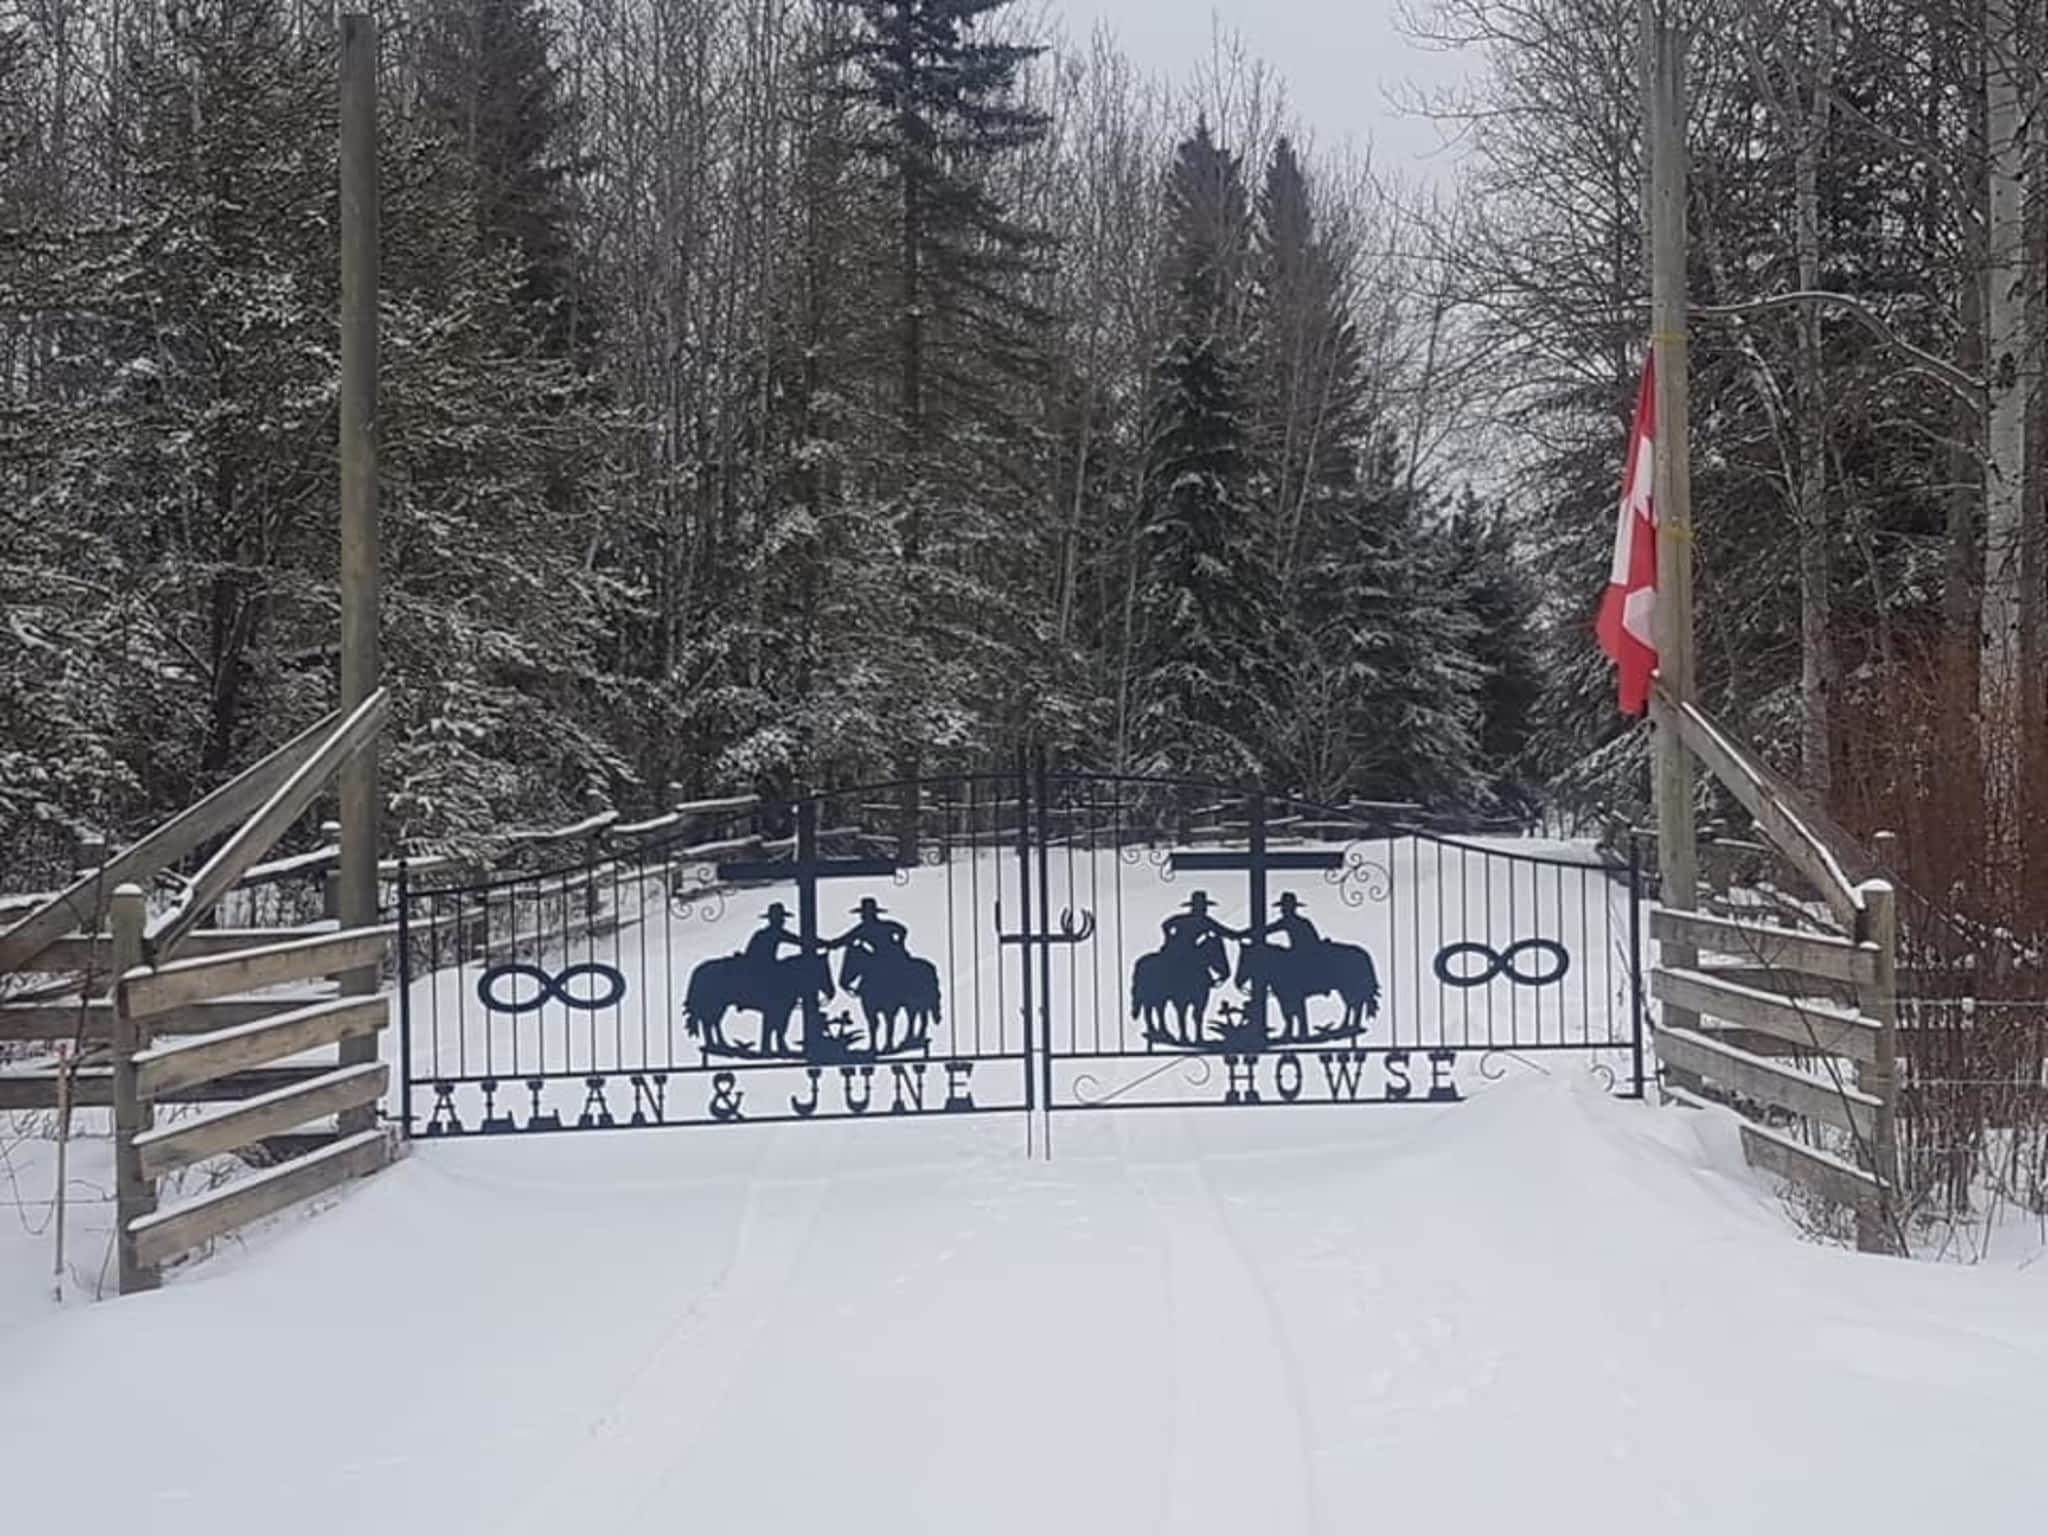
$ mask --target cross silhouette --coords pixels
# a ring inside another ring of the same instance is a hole
[[[856,858],[820,858],[817,849],[817,801],[806,797],[796,805],[796,844],[794,861],[721,861],[716,872],[720,883],[771,883],[794,880],[798,894],[798,934],[808,955],[819,951],[818,918],[818,887],[824,880],[893,877],[900,866],[896,860],[878,857]],[[824,1017],[816,996],[807,990],[802,996],[805,1054],[810,1056],[823,1041]]]
[[[1249,826],[1248,846],[1243,850],[1178,851],[1169,858],[1172,872],[1243,872],[1248,876],[1250,919],[1246,943],[1263,951],[1268,920],[1268,873],[1277,871],[1336,870],[1343,868],[1343,854],[1332,851],[1296,850],[1273,852],[1268,848],[1265,796],[1257,791],[1246,796]],[[1266,1036],[1266,991],[1263,966],[1254,967],[1248,1016],[1257,1035]]]

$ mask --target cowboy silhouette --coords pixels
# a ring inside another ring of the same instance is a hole
[[[1188,899],[1185,911],[1173,914],[1162,922],[1166,951],[1190,955],[1204,940],[1212,937],[1242,940],[1246,936],[1243,932],[1229,928],[1209,916],[1212,904],[1205,892],[1197,889]]]
[[[779,962],[782,949],[786,946],[802,951],[805,947],[801,937],[788,931],[787,924],[790,915],[785,905],[778,900],[762,914],[766,925],[749,937],[742,954],[756,975],[762,975]]]
[[[1318,950],[1324,941],[1312,921],[1302,914],[1300,901],[1292,892],[1282,893],[1278,900],[1281,915],[1267,923],[1260,937],[1269,937],[1277,934],[1288,938],[1290,949],[1297,954],[1305,955]]]
[[[871,954],[879,956],[892,952],[903,953],[908,931],[904,925],[882,915],[884,911],[873,896],[862,898],[854,912],[860,920],[840,937],[822,942],[827,951],[859,944]]]

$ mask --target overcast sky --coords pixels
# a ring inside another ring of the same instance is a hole
[[[1132,57],[1143,66],[1183,80],[1210,46],[1213,20],[1243,36],[1251,51],[1274,67],[1287,83],[1291,105],[1319,142],[1333,145],[1346,139],[1375,146],[1376,157],[1419,177],[1447,179],[1450,156],[1435,125],[1403,114],[1392,101],[1406,81],[1435,85],[1457,80],[1467,65],[1408,41],[1396,23],[1396,0],[1047,0],[1074,36],[1085,36],[1099,20],[1107,22]]]

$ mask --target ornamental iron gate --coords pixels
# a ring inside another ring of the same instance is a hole
[[[586,862],[459,885],[399,881],[401,1109],[410,1133],[431,1136],[939,1114],[1094,1111],[1147,1106],[1450,1103],[1511,1068],[1581,1056],[1617,1091],[1641,1095],[1644,1073],[1638,869],[1585,860],[1575,847],[1447,836],[1367,803],[1336,808],[1203,782],[1050,770],[1042,757],[1005,774],[970,774],[836,791],[769,808],[746,802],[696,818],[686,836],[611,845]]]

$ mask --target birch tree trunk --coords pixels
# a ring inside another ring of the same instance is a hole
[[[1827,506],[1828,408],[1820,308],[1810,301],[1801,310],[1799,336],[1799,454],[1795,495],[1799,548],[1801,639],[1801,755],[1804,786],[1824,801],[1832,786],[1831,701],[1836,668],[1832,636],[1830,551]],[[1813,79],[1805,122],[1796,125],[1796,243],[1800,289],[1811,293],[1821,288],[1819,168],[1827,150],[1833,82],[1834,38],[1829,5],[1815,7],[1813,26]]]
[[[1988,385],[1984,475],[1983,591],[1979,723],[1990,856],[1995,867],[2010,863],[2026,680],[2022,675],[2022,640],[2026,398],[2024,360],[2026,345],[2024,174],[2026,153],[2021,25],[2031,0],[1984,0],[1986,153],[1988,170],[1985,287]]]

